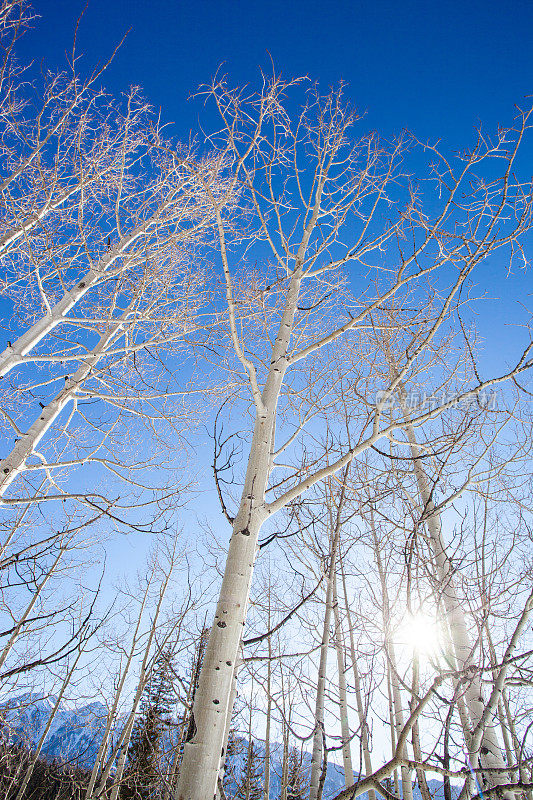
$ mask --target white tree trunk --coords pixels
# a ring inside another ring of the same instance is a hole
[[[371,775],[373,771],[368,736],[368,729],[366,715],[362,697],[361,684],[357,662],[353,627],[349,605],[348,598],[345,574],[342,560],[341,561],[341,573],[343,585],[344,600],[350,640],[350,652],[351,656],[358,717],[361,733],[361,745],[366,777]],[[368,800],[376,800],[374,789],[369,789],[368,796]]]
[[[267,641],[268,647],[267,676],[267,702],[266,717],[265,740],[264,784],[263,796],[263,800],[269,800],[270,794],[270,746],[271,726],[272,704],[272,664],[271,660],[272,654],[272,646],[271,637],[269,636]],[[270,574],[269,576],[268,613],[267,626],[267,630],[271,629],[271,609],[270,604],[271,600],[270,583]]]
[[[333,524],[331,506],[329,510],[331,529],[331,539],[329,555],[330,560],[327,581],[323,625],[317,681],[313,742],[309,794],[309,800],[317,800],[323,757],[324,709],[326,679],[327,659],[330,640],[331,619],[333,607],[333,595],[337,556],[341,527],[341,514],[344,501],[346,482],[348,471],[348,466],[345,471],[338,505],[336,511],[336,517]]]
[[[386,669],[388,706],[391,747],[391,751],[393,758],[396,753],[396,726],[394,712],[394,704],[391,677],[391,668],[387,659]],[[394,785],[396,797],[400,797],[400,785],[396,766],[393,771]]]
[[[452,641],[458,670],[462,671],[473,665],[473,648],[468,631],[464,612],[458,597],[453,579],[453,568],[448,558],[442,534],[440,515],[435,510],[429,483],[420,461],[419,450],[413,427],[406,418],[405,429],[408,437],[413,458],[413,465],[423,509],[438,580],[442,590],[442,596]],[[486,725],[482,736],[480,764],[490,770],[483,776],[487,786],[508,784],[509,780],[497,735],[496,721],[493,717]],[[468,680],[464,691],[464,695],[472,729],[476,728],[482,717],[485,707],[479,674],[475,672]],[[503,794],[507,800],[514,800],[514,793],[508,791]],[[477,754],[470,752],[470,758],[477,758]],[[471,744],[467,739],[466,744],[469,749]]]
[[[334,639],[337,656],[339,691],[340,714],[342,745],[343,764],[345,776],[345,783],[346,787],[353,785],[354,781],[354,775],[351,754],[351,735],[348,716],[347,691],[346,680],[345,651],[342,634],[342,629],[338,602],[336,573],[333,579],[333,601],[334,623]]]
[[[285,307],[278,333],[272,351],[271,364],[263,391],[259,398],[254,374],[246,359],[242,358],[249,371],[252,392],[256,407],[256,417],[241,502],[234,522],[223,579],[213,624],[208,641],[193,710],[196,732],[194,739],[185,746],[175,798],[179,800],[210,800],[215,794],[232,688],[234,671],[244,624],[260,528],[266,518],[265,498],[271,467],[277,404],[287,365],[287,354],[302,279],[301,266],[294,271],[289,285]],[[228,301],[231,311],[232,305],[230,283],[228,283]],[[237,354],[242,357],[235,332]]]
[[[396,731],[396,739],[399,741],[404,725],[402,702],[401,694],[397,671],[397,665],[394,646],[390,634],[390,605],[385,571],[380,554],[380,545],[376,532],[373,513],[371,508],[370,516],[374,545],[374,550],[379,576],[382,594],[382,608],[386,655],[389,669],[392,705],[394,712],[394,723]],[[402,797],[406,800],[413,800],[411,773],[407,766],[401,765]],[[405,746],[403,752],[398,755],[403,758],[408,758]]]
[[[27,460],[35,450],[38,444],[68,403],[74,399],[78,390],[104,355],[109,346],[120,332],[129,312],[128,310],[117,320],[109,323],[108,329],[101,337],[98,343],[90,354],[80,359],[82,363],[75,373],[65,381],[65,385],[52,401],[43,407],[39,416],[17,442],[9,455],[0,462],[0,497],[2,497],[18,474],[23,471]]]

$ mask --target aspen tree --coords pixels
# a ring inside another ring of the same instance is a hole
[[[350,650],[350,654],[352,666],[354,691],[355,691],[357,712],[359,721],[361,742],[365,771],[366,776],[373,773],[369,740],[367,714],[364,707],[361,688],[361,683],[357,661],[357,654],[355,644],[354,630],[351,615],[343,560],[341,557],[340,561],[342,582],[343,587],[344,607],[349,632]],[[375,800],[375,793],[373,789],[369,789],[369,800]]]
[[[220,113],[222,131],[209,139],[228,162],[230,189],[237,186],[250,211],[247,230],[236,233],[240,221],[213,198],[228,315],[228,335],[235,358],[233,371],[247,380],[253,428],[241,497],[236,510],[221,590],[194,705],[196,736],[186,744],[176,795],[177,800],[209,800],[215,794],[232,685],[261,527],[316,483],[343,469],[350,461],[402,425],[401,419],[382,426],[383,403],[369,404],[367,423],[336,461],[288,467],[272,486],[271,475],[278,456],[301,442],[310,411],[289,427],[285,391],[297,374],[293,368],[305,359],[320,360],[345,336],[362,330],[373,312],[414,287],[426,294],[431,279],[442,280],[447,287],[439,296],[440,307],[428,335],[414,346],[411,358],[428,349],[476,269],[490,253],[502,252],[524,236],[532,223],[530,185],[510,178],[519,148],[528,127],[529,111],[520,112],[515,125],[489,146],[481,135],[471,150],[449,161],[432,148],[438,162],[435,173],[441,193],[430,214],[409,187],[398,218],[378,228],[381,206],[392,203],[388,189],[401,183],[399,164],[407,143],[403,139],[387,147],[372,134],[351,145],[350,138],[356,115],[344,107],[340,92],[324,98],[311,88],[302,114],[291,120],[284,98],[297,87],[274,76],[264,80],[262,92],[256,96],[229,89],[222,79],[206,90]],[[234,265],[258,242],[269,250],[272,268],[267,263],[263,277],[252,281],[246,297],[270,330],[259,340],[253,338],[258,329],[239,320],[240,292]],[[387,272],[375,271],[376,282],[362,291],[350,308],[341,306],[343,270],[363,263],[365,273],[374,269],[374,255],[387,253]],[[518,375],[531,365],[530,344],[506,374],[486,381],[474,379],[461,397],[476,397],[483,388]],[[483,182],[470,182],[496,150],[502,158],[503,170],[486,193]],[[433,419],[450,405],[446,402],[416,417],[417,426]],[[394,253],[395,236],[402,242]],[[387,391],[396,391],[393,380]]]
[[[342,628],[337,590],[337,576],[334,574],[333,583],[334,640],[337,657],[338,680],[339,692],[339,702],[342,737],[342,752],[346,786],[352,785],[354,780],[354,775],[351,754],[351,738],[348,711],[345,654],[345,650],[342,632]]]
[[[316,800],[319,792],[319,784],[324,754],[323,750],[326,682],[326,673],[334,600],[335,575],[337,567],[337,556],[341,534],[344,500],[348,470],[346,466],[343,476],[338,502],[336,503],[330,486],[327,504],[330,523],[330,542],[324,613],[317,680],[311,773],[309,793],[310,800]],[[348,786],[350,778],[347,774],[346,779]]]

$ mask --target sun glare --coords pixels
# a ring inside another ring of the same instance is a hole
[[[419,613],[412,615],[407,615],[401,625],[399,626],[396,638],[399,644],[411,652],[428,659],[437,657],[441,649],[441,645],[439,625],[435,618],[423,613]]]

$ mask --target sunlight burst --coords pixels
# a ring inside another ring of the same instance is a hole
[[[399,644],[410,651],[428,659],[437,657],[442,647],[440,632],[440,626],[435,618],[422,612],[419,612],[413,615],[407,615],[401,625],[399,626],[396,638]]]

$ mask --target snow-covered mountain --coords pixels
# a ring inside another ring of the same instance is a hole
[[[92,768],[105,726],[107,710],[103,703],[94,702],[72,708],[61,702],[46,737],[40,755],[50,760],[54,759],[87,768]],[[37,694],[26,694],[0,705],[0,724],[11,741],[22,741],[30,747],[38,744],[57,699],[53,696],[44,698]],[[344,776],[342,768],[334,763],[329,763],[323,793],[324,800],[334,797],[344,786]],[[279,797],[282,756],[282,745],[272,743],[271,748],[271,761],[272,765],[270,795],[272,799]],[[247,742],[242,740],[239,754],[234,757],[229,767],[238,780],[243,770]],[[428,783],[434,800],[443,800],[443,787],[440,781],[431,779]],[[303,766],[310,771],[311,753],[304,752]],[[256,742],[259,757],[264,756],[264,744]],[[421,800],[419,789],[414,787],[414,800]],[[367,795],[362,795],[362,800],[368,800]]]
[[[84,767],[90,767],[94,762],[105,726],[107,710],[102,703],[96,702],[72,708],[60,703],[44,742],[40,755],[44,757],[78,765]],[[52,710],[56,703],[56,698],[52,696],[46,697],[36,694],[26,694],[0,705],[0,712],[4,729],[11,741],[19,740],[30,746],[35,746],[39,741],[44,731]]]

